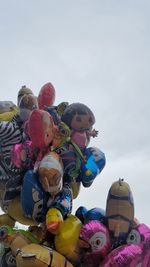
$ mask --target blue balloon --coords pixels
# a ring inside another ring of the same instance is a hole
[[[81,180],[84,187],[88,187],[91,186],[91,185],[98,174],[100,174],[104,167],[106,163],[106,160],[105,155],[102,151],[97,148],[93,147],[91,147],[86,149],[85,148],[84,154],[86,157],[86,163],[82,162],[81,165],[81,169],[80,180]]]

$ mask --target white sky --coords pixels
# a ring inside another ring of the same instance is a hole
[[[12,0],[0,0],[0,82],[1,86],[0,93],[0,100],[11,100],[15,102],[18,90],[24,84],[31,88],[37,96],[42,85],[48,81],[52,82],[56,89],[56,105],[62,101],[86,103],[93,111],[96,118],[95,128],[99,130],[99,137],[92,140],[90,145],[99,147],[106,154],[107,162],[104,170],[96,179],[90,188],[82,188],[79,197],[74,202],[74,212],[81,204],[89,208],[97,207],[105,208],[108,191],[112,183],[120,177],[125,179],[129,184],[133,193],[136,217],[142,222],[150,225],[149,205],[150,201],[150,126],[149,122],[150,114],[150,92],[149,88],[150,80],[149,70],[150,66],[150,2],[145,0],[108,1],[96,0],[71,0]]]

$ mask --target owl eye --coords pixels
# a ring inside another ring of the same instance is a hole
[[[99,246],[101,242],[101,240],[99,239],[96,240],[96,245]]]
[[[141,238],[140,233],[136,230],[132,229],[128,236],[127,241],[128,244],[139,244],[141,242]]]

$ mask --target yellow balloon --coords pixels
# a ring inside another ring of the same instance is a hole
[[[13,107],[11,111],[5,112],[0,114],[0,121],[11,121],[13,117],[17,114],[18,110],[18,108],[17,107]]]
[[[14,198],[9,205],[8,210],[8,215],[14,219],[16,221],[24,225],[37,225],[37,223],[32,219],[25,217],[23,212],[20,200],[20,199],[19,195],[18,197]]]
[[[80,250],[78,246],[78,240],[82,224],[80,220],[75,216],[71,214],[69,214],[67,218],[62,224],[60,228],[59,232],[55,237],[55,241],[54,239],[56,250],[67,258],[72,262],[80,262],[81,255],[80,254]]]
[[[46,267],[50,266],[57,267],[73,267],[73,265],[63,256],[50,248],[45,247],[35,244],[30,244],[25,246],[24,246],[17,255],[16,259],[17,265],[17,267]]]

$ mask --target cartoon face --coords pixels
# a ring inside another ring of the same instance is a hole
[[[94,122],[92,116],[88,114],[80,114],[76,113],[73,117],[71,121],[71,127],[73,130],[80,131],[90,130]]]
[[[98,232],[94,234],[89,240],[90,241],[88,241],[91,246],[92,252],[100,251],[104,246],[106,243],[106,236],[105,234],[101,232]]]

